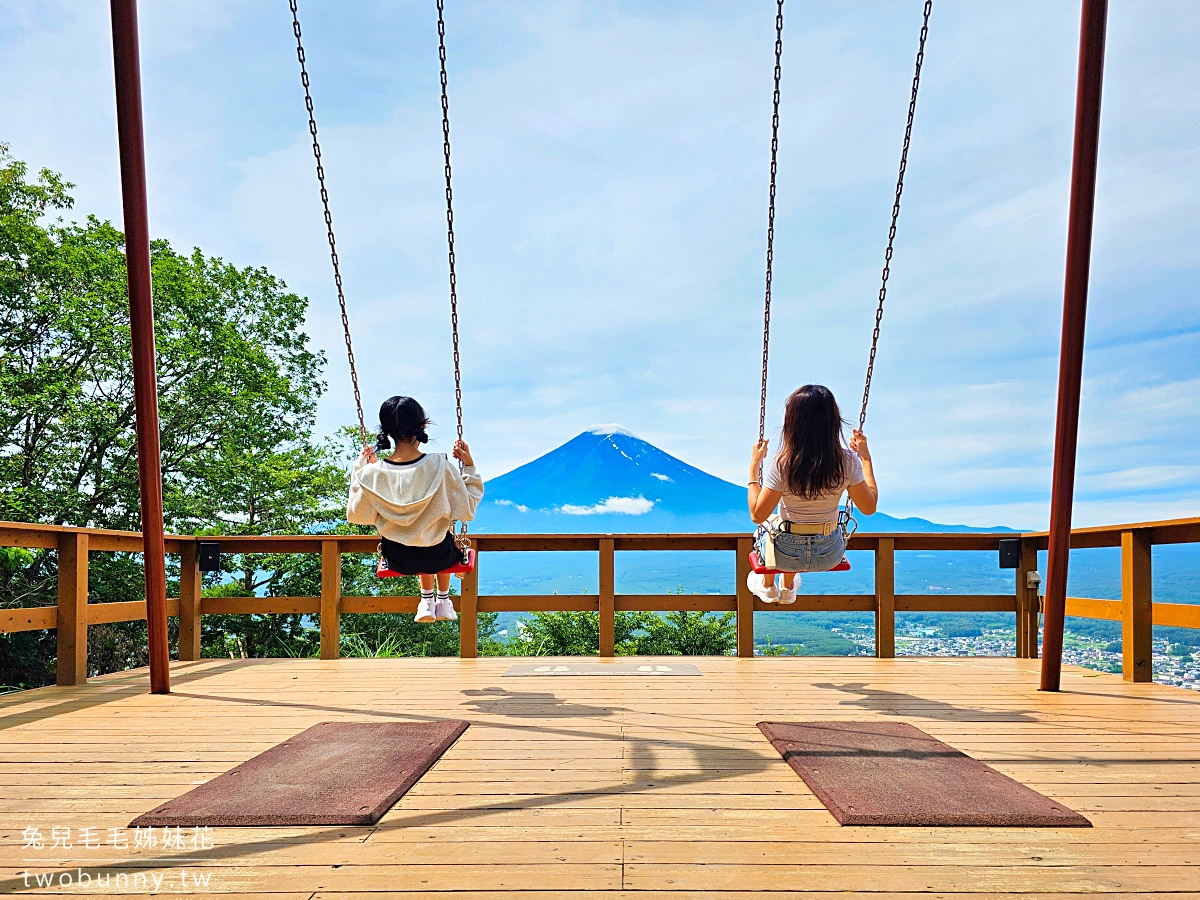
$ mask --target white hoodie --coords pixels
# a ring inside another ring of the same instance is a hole
[[[483,492],[483,481],[473,466],[466,467],[460,476],[446,454],[427,454],[422,458],[409,464],[394,464],[381,460],[368,464],[360,455],[352,468],[346,518],[353,524],[373,526],[384,538],[406,545],[423,547],[439,545],[455,521],[469,522],[473,519]]]

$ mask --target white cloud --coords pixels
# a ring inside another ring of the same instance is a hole
[[[732,1],[631,6],[532,1],[521,4],[459,4],[448,22],[465,423],[476,457],[495,473],[516,467],[578,434],[585,422],[622,418],[658,446],[736,484],[756,432],[773,28],[771,9]],[[1072,5],[1016,0],[1003,4],[947,4],[934,11],[868,423],[886,512],[1029,523],[1047,510],[1079,23]],[[1110,11],[1077,508],[1126,520],[1198,502],[1195,447],[1200,439],[1200,91],[1200,6],[1193,0],[1159,0],[1153,6],[1121,0]],[[230,2],[203,5],[144,4],[142,45],[151,223],[155,235],[247,265],[264,265],[312,300],[308,330],[329,360],[318,422],[325,432],[355,420],[288,19],[270,5]],[[454,421],[435,35],[422,5],[310,3],[303,10],[309,64],[367,412],[393,392],[419,396],[448,445]],[[829,384],[852,415],[860,395],[919,22],[919,5],[812,4],[786,21],[768,426],[774,434],[788,390],[805,381]],[[94,4],[9,0],[2,30],[0,120],[17,156],[78,183],[76,213],[121,220],[107,14]]]
[[[529,507],[522,504],[518,504],[513,501],[506,499],[500,499],[492,501],[495,505],[511,507],[522,513],[525,513],[529,511]]]
[[[579,516],[605,514],[643,515],[651,511],[654,506],[654,501],[639,497],[610,497],[595,505],[585,506],[565,504],[556,509],[560,513]]]
[[[652,472],[650,476],[664,482],[669,482],[673,483],[674,479],[667,475],[655,472]]]

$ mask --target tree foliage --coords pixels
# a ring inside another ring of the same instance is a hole
[[[662,615],[651,612],[618,611],[615,615],[615,654],[620,655],[728,655],[736,649],[735,616],[731,613],[717,614],[700,612],[676,611]],[[597,655],[599,651],[599,615],[595,612],[538,612],[519,620],[518,633],[505,644],[499,644],[492,650],[496,655],[543,656]]]
[[[321,353],[309,349],[303,325],[308,302],[263,268],[238,268],[199,251],[181,254],[164,241],[153,242],[152,257],[165,519],[168,530],[184,533],[260,534],[319,530],[342,518],[346,474],[336,449],[313,439],[315,405],[323,390]],[[91,216],[79,222],[48,219],[71,208],[70,184],[46,169],[35,177],[0,144],[0,359],[0,519],[123,529],[139,528],[139,501],[123,233]],[[17,606],[54,602],[55,553],[44,552],[0,570],[0,605]],[[228,575],[209,585],[210,590],[254,593],[265,587],[306,580],[293,558],[230,558]],[[51,674],[42,660],[53,658],[53,635],[0,637],[0,682],[39,683]],[[144,622],[90,628],[93,672],[145,662]],[[144,592],[139,560],[126,554],[92,555],[91,602],[137,599]],[[268,648],[272,630],[302,631],[300,621],[256,623],[255,650]]]
[[[315,406],[324,389],[322,354],[311,349],[303,326],[308,302],[263,268],[239,268],[195,249],[183,254],[161,239],[151,244],[165,525],[181,534],[365,533],[343,521],[347,455],[356,452],[356,434],[321,443],[314,436]],[[34,175],[0,143],[0,358],[0,520],[137,530],[140,518],[124,236],[114,225],[91,216],[69,221],[72,185],[46,168]],[[292,615],[205,615],[201,650],[205,656],[311,656],[319,649],[319,616]],[[619,612],[616,621],[617,653],[729,653],[733,648],[732,616]],[[223,571],[205,577],[206,596],[312,596],[320,594],[320,557],[315,554],[245,554],[223,556]],[[415,624],[411,615],[353,614],[342,617],[343,654],[369,656],[455,655],[459,639],[458,623]],[[522,631],[504,644],[496,639],[494,613],[480,616],[480,652],[497,655],[596,654],[599,640],[597,613],[538,613],[522,620]],[[54,550],[0,550],[0,608],[54,604],[57,560]],[[56,645],[52,631],[0,635],[0,687],[52,683]],[[95,674],[146,664],[145,622],[96,625],[89,629],[89,672]],[[90,557],[89,602],[136,600],[145,594],[139,555],[101,552]],[[373,558],[343,556],[344,594],[418,594],[416,578],[375,579]]]

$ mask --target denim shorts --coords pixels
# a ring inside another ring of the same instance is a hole
[[[799,573],[828,571],[832,569],[844,558],[846,546],[845,535],[839,527],[828,535],[805,535],[782,532],[774,539],[775,565],[776,570]],[[765,542],[770,540],[765,528],[760,528],[756,543],[760,558],[764,558]]]

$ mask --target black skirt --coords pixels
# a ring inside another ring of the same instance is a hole
[[[462,561],[462,555],[452,533],[448,532],[445,537],[438,545],[419,547],[398,543],[381,536],[382,553],[390,570],[406,575],[427,574],[439,573],[457,564]]]

